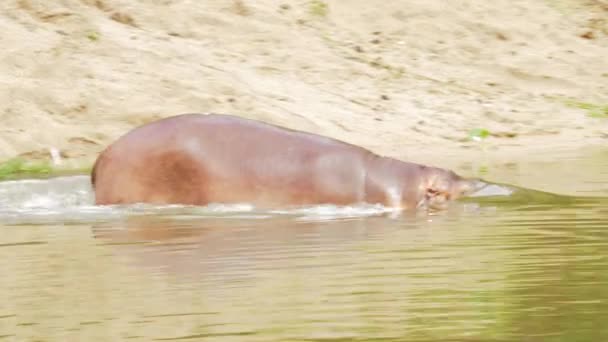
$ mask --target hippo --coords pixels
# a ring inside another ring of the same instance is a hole
[[[248,203],[260,208],[271,208],[326,204],[339,205],[376,204],[398,209],[442,208],[450,201],[465,196],[480,186],[478,181],[464,178],[449,170],[399,160],[377,154],[365,148],[328,137],[227,114],[213,114],[187,113],[160,119],[135,128],[117,139],[101,152],[95,162],[91,176],[96,205],[111,205],[145,203],[160,205],[172,204],[201,206],[213,203]]]

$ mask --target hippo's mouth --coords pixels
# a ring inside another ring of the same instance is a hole
[[[490,185],[491,184],[478,180],[468,180],[463,183],[457,191],[443,191],[431,188],[427,189],[423,197],[418,201],[417,207],[426,210],[445,210],[451,200],[455,200],[460,198],[474,196]]]
[[[432,189],[428,189],[423,197],[418,203],[418,208],[425,210],[442,210],[446,209],[451,197],[448,192],[440,191]]]

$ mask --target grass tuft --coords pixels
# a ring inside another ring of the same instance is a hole
[[[32,177],[37,178],[66,174],[83,174],[91,171],[91,167],[55,166],[48,161],[31,161],[17,157],[0,163],[0,180],[6,180]]]
[[[317,16],[321,17],[325,17],[328,15],[328,11],[329,9],[327,3],[321,0],[311,0],[309,3],[309,12],[314,15]]]
[[[480,141],[490,136],[490,131],[484,128],[473,128],[475,129],[471,129],[468,133],[468,139],[476,141]]]
[[[608,118],[608,105],[601,105],[583,102],[573,101],[568,101],[565,103],[569,106],[586,110],[589,117],[598,118]]]

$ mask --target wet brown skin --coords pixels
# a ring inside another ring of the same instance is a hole
[[[322,204],[348,205],[364,203],[377,204],[404,209],[440,207],[452,199],[459,198],[477,187],[477,181],[463,179],[451,171],[380,156],[364,148],[319,135],[297,131],[236,116],[213,114],[182,114],[153,122],[134,129],[118,139],[102,152],[95,163],[92,173],[96,204],[101,205],[138,203],[204,205],[211,203],[249,203],[259,207],[277,207]]]

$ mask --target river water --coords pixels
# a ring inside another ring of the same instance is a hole
[[[0,341],[317,341],[608,341],[608,163],[608,150],[543,164],[523,163],[502,179],[520,179],[522,171],[542,169],[542,190],[551,192],[568,184],[568,196],[514,188],[512,195],[481,196],[454,203],[444,212],[406,216],[374,206],[345,208],[325,206],[285,211],[259,211],[247,205],[196,207],[93,207],[88,176],[0,182]],[[563,178],[564,169],[577,177]]]

